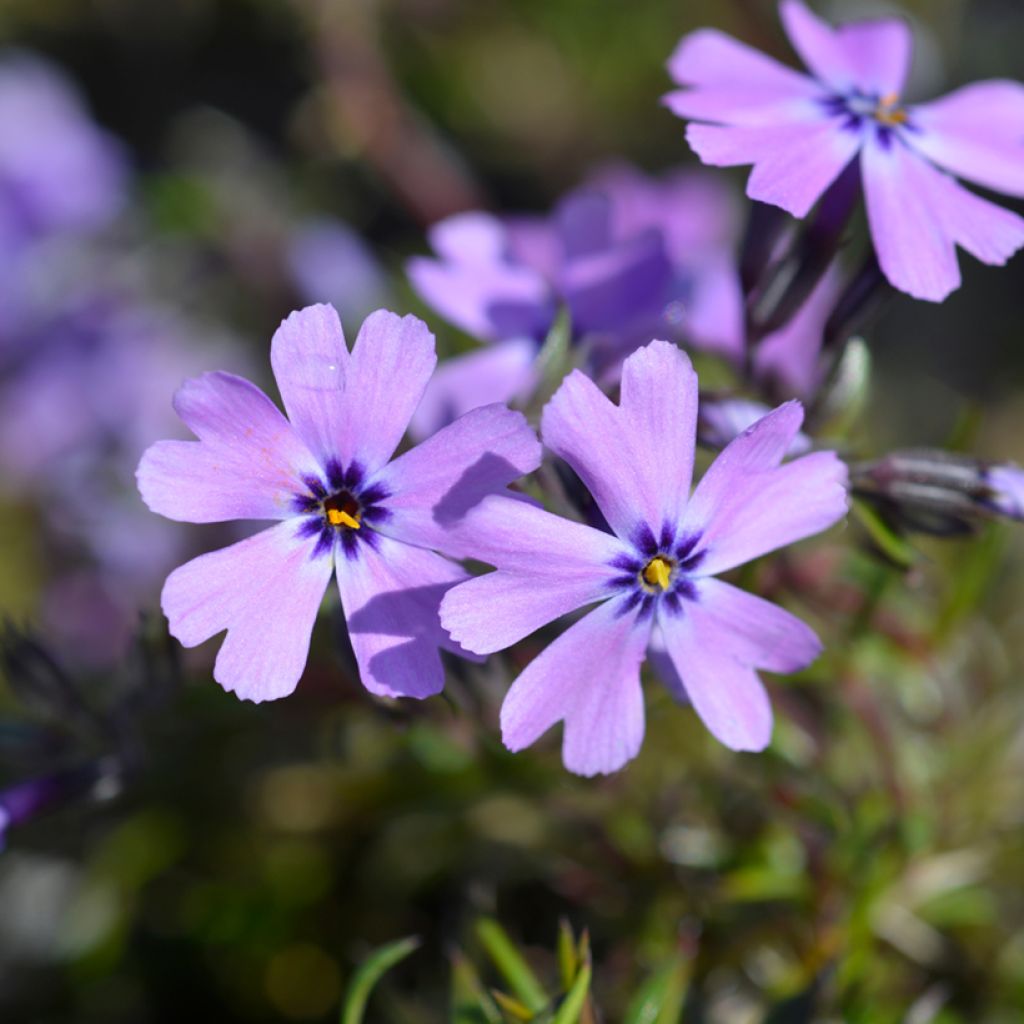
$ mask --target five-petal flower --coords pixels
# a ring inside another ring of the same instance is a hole
[[[192,647],[227,629],[213,675],[227,689],[255,701],[283,696],[294,690],[306,662],[313,624],[332,573],[336,571],[342,606],[364,686],[379,695],[427,697],[444,686],[439,646],[464,654],[439,628],[437,609],[441,594],[467,574],[438,551],[458,558],[466,555],[460,525],[467,511],[487,494],[511,505],[519,503],[503,495],[508,484],[538,464],[541,448],[522,415],[496,404],[474,410],[420,445],[392,459],[435,365],[434,337],[419,319],[378,311],[366,319],[350,354],[334,308],[319,304],[290,315],[272,338],[271,360],[288,418],[253,383],[226,373],[211,373],[186,383],[175,396],[175,408],[199,441],[161,441],[145,452],[137,472],[141,494],[151,509],[173,519],[202,523],[237,519],[278,521],[276,525],[224,549],[200,556],[172,572],[161,597],[173,636]]]
[[[907,106],[902,98],[912,48],[909,30],[903,20],[889,19],[859,21],[834,29],[818,18],[799,0],[783,0],[780,10],[786,32],[811,74],[801,74],[716,30],[699,30],[683,38],[668,63],[670,74],[682,88],[667,95],[664,101],[674,113],[695,122],[686,129],[688,142],[704,163],[717,166],[754,165],[746,188],[750,198],[779,206],[802,218],[851,162],[859,158],[871,234],[881,268],[893,286],[923,300],[940,301],[960,285],[957,245],[985,263],[1001,265],[1024,244],[1024,219],[959,186],[951,173],[1012,196],[1024,196],[1024,85],[998,79],[969,85],[931,103]]]
[[[569,376],[543,412],[542,433],[546,447],[569,464],[587,486],[608,523],[608,533],[521,503],[510,509],[486,499],[466,518],[478,556],[498,569],[452,588],[441,602],[441,621],[458,643],[480,655],[503,649],[549,622],[586,605],[598,605],[555,640],[514,682],[501,713],[503,739],[511,750],[522,750],[558,721],[564,721],[563,759],[568,769],[586,775],[615,771],[638,753],[645,728],[639,669],[647,651],[666,652],[695,710],[718,740],[737,750],[761,750],[769,742],[773,715],[757,669],[786,673],[808,665],[820,650],[811,628],[781,608],[713,577],[767,552],[825,529],[843,516],[846,508],[846,468],[833,452],[816,452],[784,464],[782,460],[802,424],[802,407],[796,401],[782,405],[742,433],[718,456],[690,497],[697,411],[697,379],[688,359],[675,345],[655,340],[624,362],[620,404],[615,405],[580,371]]]

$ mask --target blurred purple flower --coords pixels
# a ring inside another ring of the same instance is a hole
[[[717,448],[723,448],[772,411],[770,407],[758,401],[736,397],[718,399],[705,399],[701,402],[699,414],[699,433],[702,441]],[[802,432],[797,432],[785,454],[793,456],[803,454],[811,449],[812,441]]]
[[[328,303],[335,307],[344,323],[359,323],[372,311],[385,305],[389,298],[389,290],[385,274],[368,246],[358,233],[341,221],[325,218],[304,221],[297,227],[288,244],[286,256],[291,274],[303,299],[309,304]]]
[[[206,337],[197,345],[197,330],[157,307],[142,305],[111,292],[72,297],[12,343],[16,356],[0,379],[0,491],[37,503],[49,570],[40,612],[53,632],[92,660],[101,662],[121,651],[134,625],[139,602],[151,602],[160,581],[189,548],[184,528],[152,517],[138,502],[132,474],[144,449],[177,426],[165,397],[215,355],[240,370],[248,363],[224,338]]]
[[[568,308],[574,340],[587,342],[596,368],[619,360],[653,332],[686,333],[695,342],[734,353],[741,343],[742,299],[730,256],[736,230],[735,210],[729,189],[699,173],[679,172],[657,181],[625,165],[607,168],[561,201],[549,217],[500,217],[482,212],[462,213],[436,224],[428,234],[437,258],[416,257],[407,265],[411,282],[423,299],[454,324],[491,347],[447,361],[437,372],[412,426],[419,436],[484,402],[522,399],[531,393],[539,377],[533,361],[561,306]],[[734,323],[725,321],[721,312],[723,297],[728,297]]]
[[[985,474],[985,480],[992,493],[988,503],[1000,514],[1018,520],[1024,520],[1024,469],[1013,464],[1002,464],[989,467]]]
[[[192,647],[227,629],[213,674],[224,688],[255,701],[285,696],[296,687],[306,662],[312,628],[326,588],[335,570],[349,633],[364,685],[376,695],[425,697],[441,691],[444,680],[438,647],[465,654],[440,628],[436,611],[442,594],[467,574],[438,552],[464,557],[460,525],[468,510],[486,495],[506,493],[506,485],[540,463],[540,446],[522,415],[494,404],[465,415],[427,441],[391,461],[435,365],[434,337],[419,319],[378,311],[365,320],[350,354],[336,311],[323,304],[291,314],[272,338],[271,361],[288,419],[254,384],[227,373],[210,373],[186,383],[175,396],[175,409],[199,441],[162,441],[146,451],[138,470],[139,491],[152,510],[173,519],[202,523],[239,519],[279,521],[276,525],[225,549],[203,555],[171,573],[161,599],[173,636]]]
[[[119,143],[93,123],[73,86],[53,67],[39,58],[20,53],[8,53],[0,57],[0,251],[16,242],[56,232],[91,232],[107,224],[121,210],[125,197],[127,177],[126,157]]]
[[[701,122],[687,127],[687,140],[704,163],[719,166],[754,164],[746,189],[750,198],[779,206],[802,219],[849,164],[859,158],[872,239],[884,274],[895,287],[923,300],[940,301],[961,284],[956,249],[958,245],[985,263],[1001,265],[1024,244],[1024,219],[962,188],[947,171],[1009,195],[1024,196],[1024,87],[1012,81],[989,81],[968,86],[932,103],[909,106],[900,101],[910,60],[911,40],[908,25],[895,19],[858,21],[833,30],[798,0],[783,0],[779,9],[787,35],[813,75],[803,75],[717,31],[703,29],[684,37],[668,63],[670,74],[683,89],[669,93],[664,102],[679,116]]]
[[[499,507],[487,500],[467,518],[478,556],[498,569],[453,588],[441,602],[441,624],[467,649],[482,655],[505,648],[549,622],[586,605],[601,603],[555,640],[516,680],[505,700],[501,717],[504,743],[512,750],[523,750],[559,721],[564,721],[563,760],[569,770],[586,775],[616,771],[639,752],[645,727],[639,668],[649,648],[666,652],[697,713],[718,740],[736,750],[761,750],[770,742],[772,711],[756,668],[785,673],[809,665],[821,648],[813,631],[783,609],[712,577],[830,526],[845,514],[847,469],[832,452],[818,452],[781,465],[803,419],[800,403],[788,402],[757,422],[722,451],[690,497],[698,398],[697,378],[685,354],[668,342],[654,341],[625,359],[618,407],[583,374],[571,373],[544,411],[541,430],[546,446],[567,462],[588,487],[614,534],[572,522],[525,503]]]

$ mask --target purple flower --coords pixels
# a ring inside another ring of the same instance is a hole
[[[715,737],[735,750],[761,750],[770,741],[772,711],[756,669],[787,673],[811,663],[821,647],[812,630],[783,609],[714,578],[718,574],[827,527],[844,515],[846,468],[832,452],[818,452],[781,464],[803,420],[798,402],[782,405],[748,429],[720,454],[690,497],[697,412],[697,378],[686,356],[672,344],[656,340],[625,359],[618,407],[578,370],[568,377],[544,411],[541,429],[546,447],[566,461],[588,487],[613,532],[604,532],[525,504],[499,508],[486,499],[471,515],[478,556],[498,569],[454,588],[441,603],[442,624],[463,647],[480,654],[501,650],[549,622],[586,605],[598,606],[572,625],[525,669],[506,696],[501,716],[504,743],[512,750],[524,749],[560,720],[564,722],[563,759],[568,769],[586,775],[616,771],[639,752],[645,727],[639,668],[647,653],[666,652],[688,699]]]
[[[467,511],[485,495],[503,493],[508,483],[539,464],[540,446],[521,415],[492,404],[466,415],[422,444],[391,460],[436,363],[433,336],[420,320],[378,310],[365,321],[350,354],[334,308],[320,304],[292,314],[273,335],[271,360],[288,418],[252,383],[227,373],[211,373],[186,383],[174,397],[177,412],[199,441],[160,441],[145,453],[138,469],[139,488],[149,508],[170,518],[200,523],[239,519],[276,521],[276,525],[227,548],[198,557],[171,573],[161,599],[173,636],[192,647],[227,629],[213,675],[225,688],[254,701],[282,697],[294,690],[306,662],[313,623],[333,571],[364,686],[379,695],[427,697],[444,687],[439,646],[464,654],[440,629],[436,608],[443,593],[467,574],[436,551],[465,556],[460,525]]]
[[[999,514],[1018,520],[1024,520],[1024,469],[1013,464],[1003,464],[989,467],[985,474],[985,481],[991,492],[989,503]]]
[[[92,231],[105,225],[123,205],[127,172],[125,156],[119,144],[93,123],[72,86],[57,70],[36,57],[9,53],[0,59],[0,250],[17,241],[52,233]]]
[[[286,257],[291,274],[304,300],[309,303],[329,303],[337,309],[344,323],[358,322],[387,301],[389,290],[384,272],[365,241],[352,228],[340,221],[327,218],[306,220],[296,229],[287,246]]]
[[[851,162],[859,157],[871,233],[881,268],[894,287],[920,298],[939,302],[960,285],[957,245],[986,263],[1001,265],[1024,244],[1024,219],[962,188],[947,171],[1012,196],[1024,196],[1024,87],[1012,81],[989,81],[967,86],[931,103],[907,106],[901,98],[910,58],[911,38],[906,23],[891,19],[859,21],[833,29],[810,12],[800,0],[783,0],[779,10],[788,36],[812,75],[795,71],[715,30],[701,30],[684,37],[669,62],[670,75],[684,89],[667,94],[666,103],[677,115],[707,124],[690,124],[686,138],[704,163],[718,166],[754,164],[746,190],[751,198],[781,207],[802,218]]]
[[[701,441],[717,448],[723,448],[769,413],[771,408],[755,400],[738,397],[727,397],[714,400],[704,400],[700,406],[699,421]],[[797,432],[786,452],[790,455],[799,455],[811,450],[812,440],[802,432]]]
[[[562,201],[549,217],[500,217],[481,212],[458,214],[435,225],[428,235],[437,258],[415,257],[407,266],[411,282],[423,299],[454,324],[490,346],[442,365],[412,423],[416,434],[428,433],[462,412],[486,402],[526,398],[538,382],[534,359],[561,306],[568,308],[575,341],[587,340],[596,365],[619,359],[658,328],[687,330],[694,340],[720,350],[737,350],[742,329],[742,298],[730,258],[737,223],[730,191],[702,174],[676,173],[662,180],[651,179],[626,165],[605,169]],[[736,314],[730,323],[723,320],[723,295],[735,299],[726,306]]]

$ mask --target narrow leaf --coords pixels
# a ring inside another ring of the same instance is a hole
[[[549,1000],[536,976],[500,924],[491,918],[481,918],[476,925],[476,934],[497,969],[518,1000],[529,1010],[536,1013],[545,1007]]]
[[[552,1020],[552,1024],[579,1024],[589,991],[592,974],[592,969],[590,963],[585,963],[579,972],[564,1000]]]
[[[681,953],[676,953],[670,960],[659,968],[645,981],[632,1000],[623,1019],[623,1024],[678,1024],[682,1017],[682,1010],[688,985],[689,971],[689,960]]]
[[[349,987],[340,1017],[340,1024],[362,1024],[366,1005],[373,988],[385,973],[416,950],[421,943],[418,937],[409,937],[383,946],[374,951],[357,970]]]

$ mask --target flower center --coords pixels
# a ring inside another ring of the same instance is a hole
[[[880,97],[873,112],[874,118],[880,123],[887,126],[893,127],[905,124],[909,118],[905,109],[899,106],[899,97],[897,93],[893,92]]]
[[[650,588],[659,588],[663,591],[668,590],[670,583],[672,571],[676,565],[672,559],[659,555],[650,560],[643,569],[641,574],[644,581]]]
[[[354,496],[345,489],[324,500],[323,505],[324,516],[329,524],[335,527],[345,527],[355,530],[361,527],[361,511],[360,504]]]

